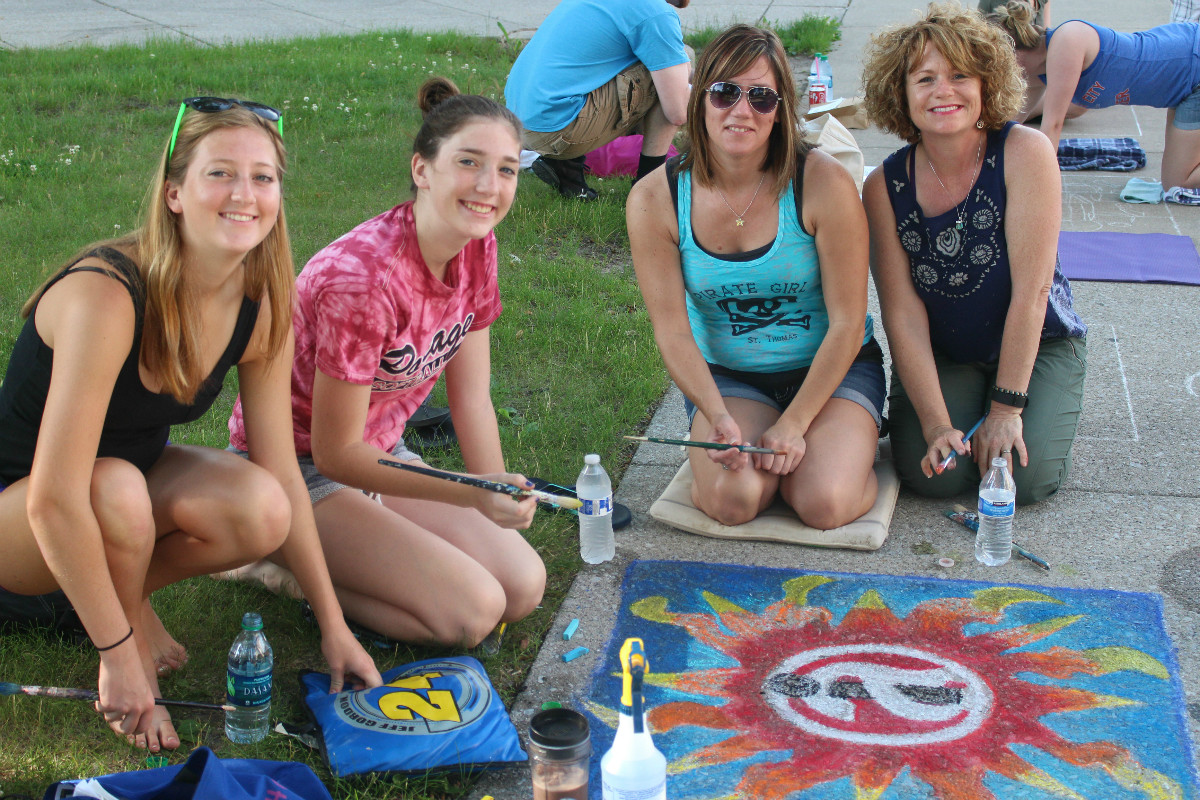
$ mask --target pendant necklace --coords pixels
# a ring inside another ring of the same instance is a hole
[[[734,215],[736,219],[735,227],[742,227],[744,224],[744,217],[748,212],[755,201],[765,179],[765,171],[760,178],[760,181],[750,202],[742,213],[738,214],[728,202],[721,190],[714,185],[719,195],[727,207]]]
[[[960,231],[964,229],[967,203],[971,192],[978,177],[982,164],[980,160],[983,142],[987,135],[980,138],[975,159],[976,167],[966,196],[960,205],[956,205],[957,210],[955,228]],[[946,195],[952,197],[941,180],[927,152],[926,159],[933,175]]]

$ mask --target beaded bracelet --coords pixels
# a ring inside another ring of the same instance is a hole
[[[124,643],[132,637],[134,632],[131,625],[129,632],[123,637],[115,643],[105,647],[94,647],[99,652],[105,652],[113,649]]]

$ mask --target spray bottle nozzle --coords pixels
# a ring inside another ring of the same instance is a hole
[[[643,732],[643,686],[645,674],[648,668],[642,640],[635,637],[626,639],[620,651],[620,657],[623,674],[622,706],[629,708],[634,725],[634,733]]]

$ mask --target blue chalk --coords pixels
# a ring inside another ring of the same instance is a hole
[[[564,662],[569,662],[577,658],[590,652],[588,648],[580,646],[562,655],[561,657]]]
[[[563,636],[563,640],[570,640],[577,630],[579,626],[579,618],[573,618],[564,631]]]

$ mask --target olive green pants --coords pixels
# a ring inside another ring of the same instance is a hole
[[[1014,475],[1018,504],[1036,503],[1054,494],[1066,479],[1071,467],[1071,451],[1080,418],[1086,366],[1086,341],[1080,338],[1042,340],[1028,386],[1029,401],[1022,413],[1023,437],[1029,456],[1029,465],[1023,468],[1014,452]],[[919,465],[928,450],[921,424],[893,367],[888,413],[893,457],[903,485],[922,496],[940,498],[977,493],[981,476],[974,460],[959,457],[955,468],[926,479]],[[995,381],[997,364],[972,363],[959,364],[934,355],[941,389],[953,425],[965,433],[990,406],[989,392]]]

